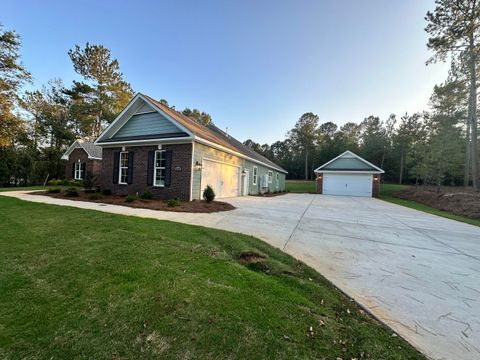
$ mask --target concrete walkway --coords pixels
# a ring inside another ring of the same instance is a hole
[[[30,201],[70,206],[119,214],[169,220],[227,230],[253,235],[283,250],[313,267],[432,359],[448,359],[463,360],[480,359],[480,228],[420,212],[371,198],[338,197],[304,194],[290,194],[271,198],[245,197],[228,200],[238,208],[234,211],[212,214],[194,214],[167,212],[57,199],[20,192],[6,192],[0,194]]]

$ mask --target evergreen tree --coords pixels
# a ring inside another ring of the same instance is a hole
[[[123,79],[123,74],[121,73],[118,60],[111,58],[110,50],[100,45],[95,45],[87,43],[83,49],[77,44],[74,49],[69,50],[68,54],[72,61],[75,71],[84,78],[84,82],[79,82],[75,81],[73,87],[66,92],[72,99],[71,114],[72,118],[77,122],[77,127],[83,136],[94,138],[98,137],[105,126],[112,122],[116,116],[127,104],[130,100],[133,94],[130,84]]]

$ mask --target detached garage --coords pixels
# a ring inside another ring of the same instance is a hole
[[[350,151],[347,151],[319,167],[315,171],[317,178],[317,193],[327,195],[349,196],[372,197],[378,197],[380,182],[380,177],[384,172],[383,170]]]

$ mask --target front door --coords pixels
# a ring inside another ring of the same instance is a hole
[[[248,196],[249,194],[249,171],[248,169],[244,169],[244,173],[245,175],[243,178],[243,196]]]

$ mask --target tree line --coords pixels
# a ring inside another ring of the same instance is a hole
[[[289,171],[289,177],[295,179],[313,179],[314,169],[346,150],[351,150],[385,170],[384,180],[391,182],[440,185],[472,185],[476,191],[480,190],[480,180],[477,120],[479,111],[478,94],[480,67],[480,2],[476,0],[437,0],[435,10],[426,14],[427,25],[425,31],[430,35],[427,46],[433,53],[426,65],[438,61],[449,61],[451,65],[448,77],[445,82],[434,87],[428,111],[400,116],[392,114],[386,120],[372,115],[359,122],[348,122],[340,127],[331,122],[320,123],[318,115],[310,112],[303,114],[289,132],[284,140],[262,145],[249,140],[244,143]]]
[[[340,127],[331,122],[320,122],[319,116],[310,112],[303,114],[283,140],[264,146],[247,139],[246,144],[288,170],[290,178],[313,179],[315,168],[346,150],[355,152],[387,171],[384,179],[391,182],[460,185],[471,185],[480,191],[480,179],[477,120],[478,116],[478,79],[480,72],[480,2],[476,0],[437,0],[435,10],[426,14],[428,41],[427,45],[434,55],[426,62],[447,61],[451,64],[448,79],[433,89],[428,111],[398,116],[392,115],[385,119],[372,115],[358,122],[348,122]],[[95,139],[126,105],[133,95],[133,89],[125,79],[118,61],[105,46],[86,43],[84,47],[76,45],[67,52],[74,71],[80,80],[65,85],[61,79],[53,79],[39,90],[21,91],[26,84],[32,83],[33,76],[20,61],[21,39],[15,31],[5,30],[0,24],[0,185],[43,183],[47,177],[61,178],[64,170],[61,155],[76,138]],[[181,112],[206,126],[213,121],[210,115],[197,109],[186,108]]]
[[[0,186],[19,185],[44,183],[47,178],[62,178],[64,173],[64,165],[60,157],[75,139],[95,140],[129,102],[134,93],[132,87],[124,78],[118,60],[112,57],[110,50],[101,45],[87,44],[82,47],[76,44],[68,53],[73,69],[81,80],[67,85],[60,79],[52,79],[38,90],[21,91],[24,85],[32,83],[33,77],[21,62],[20,52],[21,46],[21,37],[14,31],[6,31],[0,24]],[[185,115],[203,124],[211,123],[210,115],[197,109],[187,108],[182,111]],[[168,102],[162,98],[162,103],[168,106]]]

